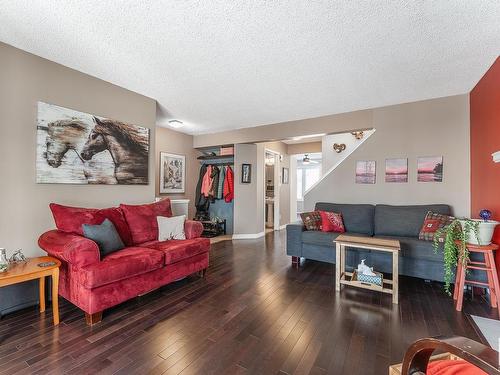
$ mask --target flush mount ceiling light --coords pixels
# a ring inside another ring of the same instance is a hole
[[[180,128],[184,126],[183,122],[178,120],[169,120],[168,123],[170,127],[175,128]]]

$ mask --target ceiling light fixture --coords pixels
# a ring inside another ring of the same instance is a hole
[[[500,151],[498,151],[492,154],[493,162],[498,163],[500,163]]]
[[[168,123],[172,128],[180,128],[184,126],[183,122],[178,120],[169,120]]]

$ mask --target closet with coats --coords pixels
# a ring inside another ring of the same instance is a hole
[[[200,166],[199,175],[196,190],[195,202],[196,210],[195,220],[201,221],[204,225],[205,230],[203,234],[207,237],[212,237],[224,234],[232,234],[233,230],[233,213],[234,187],[234,170],[233,172],[234,159],[234,155],[220,155],[220,149],[203,150],[203,155],[199,156]]]

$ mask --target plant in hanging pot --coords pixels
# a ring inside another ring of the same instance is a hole
[[[437,230],[434,237],[434,251],[438,253],[441,244],[443,244],[444,274],[445,290],[451,296],[450,286],[454,279],[454,272],[459,260],[465,264],[469,261],[469,253],[466,244],[471,242],[474,238],[480,244],[479,225],[479,221],[465,218],[463,219],[455,219],[448,225]],[[459,255],[463,252],[462,256]]]

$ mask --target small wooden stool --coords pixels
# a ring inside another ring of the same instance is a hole
[[[458,262],[454,292],[454,296],[453,297],[456,302],[456,311],[462,311],[464,288],[465,284],[475,285],[489,288],[490,292],[490,299],[491,307],[496,308],[500,302],[500,289],[498,276],[494,256],[494,251],[500,247],[495,244],[484,246],[465,244],[470,254],[475,253],[483,254],[484,258],[484,262],[470,261],[465,265],[463,263],[461,258]],[[465,279],[467,269],[481,270],[486,272],[488,281],[487,283]]]

